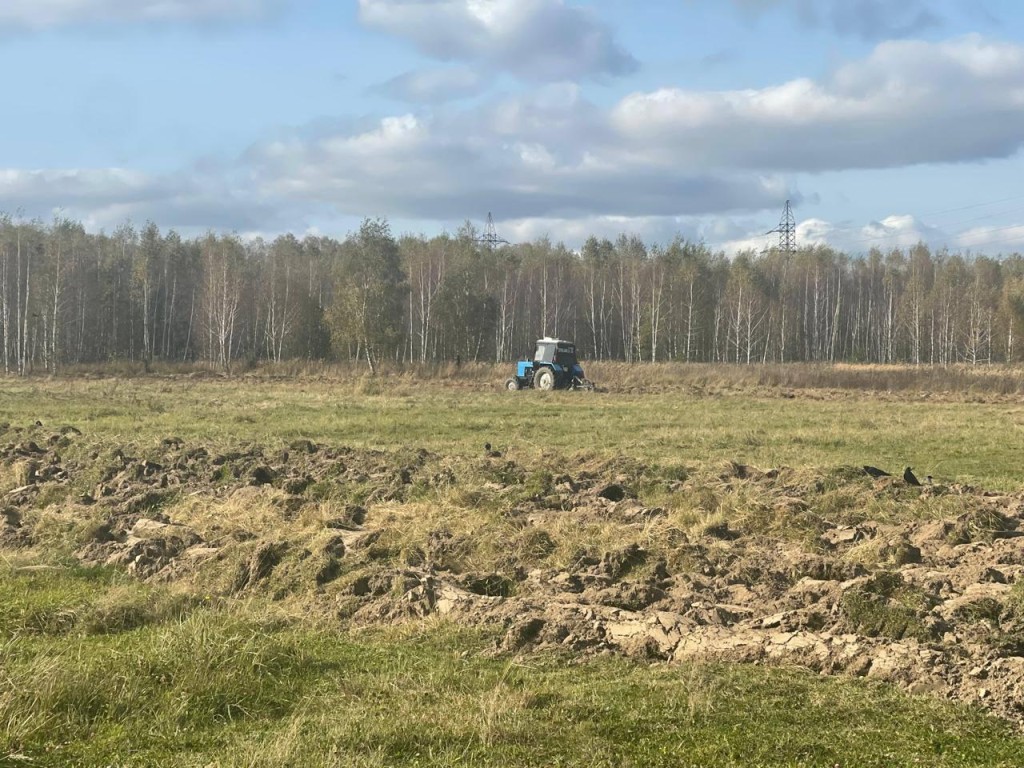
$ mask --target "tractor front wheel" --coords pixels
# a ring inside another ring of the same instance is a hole
[[[546,368],[537,375],[536,383],[539,390],[550,391],[555,389],[556,381],[554,371],[548,368]]]
[[[511,377],[505,381],[505,389],[511,392],[518,391],[520,388],[520,384],[518,378],[514,377]]]

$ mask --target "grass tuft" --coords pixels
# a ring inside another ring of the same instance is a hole
[[[933,605],[932,600],[925,592],[905,583],[899,573],[888,571],[881,571],[845,592],[840,602],[840,609],[851,630],[870,637],[884,637],[895,640],[910,638],[925,642],[938,639],[937,628],[923,621]]]

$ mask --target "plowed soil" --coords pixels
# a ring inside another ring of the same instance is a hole
[[[1024,727],[1024,494],[1002,494],[960,485],[911,485],[895,467],[892,476],[873,477],[860,467],[758,469],[738,464],[661,466],[591,455],[526,457],[490,448],[469,459],[416,450],[381,452],[299,441],[286,445],[207,445],[169,437],[156,444],[116,444],[84,435],[70,425],[56,430],[38,425],[0,428],[0,549],[63,555],[83,564],[120,568],[143,580],[166,583],[208,601],[257,596],[300,606],[312,620],[345,628],[443,617],[496,629],[495,653],[562,652],[573,658],[617,652],[663,664],[693,657],[761,664],[796,664],[825,674],[875,677],[916,693],[974,702]]]

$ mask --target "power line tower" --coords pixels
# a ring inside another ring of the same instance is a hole
[[[792,253],[796,251],[796,223],[790,200],[786,200],[785,208],[779,224],[776,228],[764,234],[768,235],[779,234],[779,240],[778,249],[783,252],[788,253]]]
[[[489,249],[493,249],[500,245],[509,245],[509,241],[499,237],[497,233],[492,213],[488,212],[486,229],[483,236],[476,240]]]

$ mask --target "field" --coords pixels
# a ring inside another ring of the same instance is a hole
[[[1018,765],[1024,746],[1024,519],[1024,408],[1019,370],[637,367],[597,365],[591,373],[606,390],[596,393],[504,393],[500,370],[480,365],[369,377],[337,371],[265,371],[229,379],[205,374],[0,380],[0,765],[652,766],[701,765]],[[922,485],[903,479],[909,465]]]

